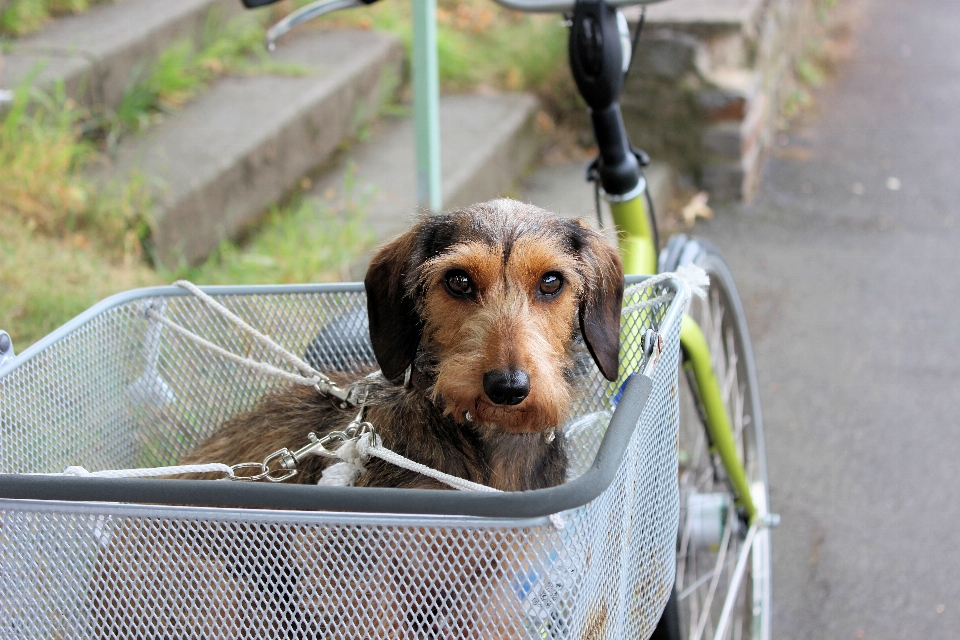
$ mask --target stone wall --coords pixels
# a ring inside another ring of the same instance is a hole
[[[794,86],[794,63],[816,31],[816,0],[670,0],[648,6],[646,24],[622,99],[624,118],[633,142],[657,158],[668,160],[691,184],[708,191],[715,200],[749,199],[757,188],[762,158],[775,130],[777,112]],[[625,12],[633,26],[639,14],[639,7]]]

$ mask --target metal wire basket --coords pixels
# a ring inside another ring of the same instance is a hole
[[[639,339],[650,327],[663,335],[665,347],[651,378],[638,374],[618,386],[597,375],[590,381],[565,432],[570,442],[572,466],[568,483],[551,489],[510,494],[470,494],[448,491],[318,487],[179,480],[81,479],[37,475],[79,464],[91,470],[169,465],[230,416],[248,409],[278,383],[197,348],[145,317],[149,307],[230,348],[276,364],[275,356],[234,331],[180,289],[167,287],[132,291],[105,300],[0,368],[0,474],[0,530],[0,638],[635,638],[649,637],[673,586],[677,517],[677,369],[681,308],[666,302],[623,317],[622,379],[642,368]],[[219,301],[294,352],[343,367],[373,364],[372,350],[362,339],[364,297],[361,285],[337,285],[207,288]],[[684,286],[672,281],[656,290],[635,294],[627,303]]]

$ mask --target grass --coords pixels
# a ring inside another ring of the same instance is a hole
[[[363,199],[336,201],[298,198],[286,206],[274,207],[256,233],[241,243],[225,242],[200,266],[157,271],[151,268],[132,251],[124,256],[111,255],[93,244],[85,235],[77,233],[58,238],[49,237],[17,218],[0,216],[4,231],[0,236],[0,327],[9,332],[19,352],[104,297],[132,288],[165,284],[184,277],[198,284],[242,284],[320,282],[347,279],[346,269],[359,253],[371,246],[373,239],[363,220]]]
[[[16,350],[20,351],[104,297],[126,289],[162,283],[162,278],[139,260],[120,260],[107,256],[91,244],[85,235],[76,234],[58,238],[46,236],[16,217],[0,215],[4,230],[0,235],[0,326],[11,334]]]
[[[560,116],[572,109],[581,110],[578,97],[567,67],[567,29],[561,25],[560,17],[552,14],[527,14],[508,10],[489,0],[438,0],[437,16],[438,63],[442,89],[446,92],[485,90],[531,91],[537,93],[550,111]],[[317,21],[315,28],[352,27],[377,29],[393,33],[401,39],[409,57],[412,44],[412,4],[405,2],[380,2],[362,9],[335,13]]]
[[[56,87],[50,96],[31,87],[28,80],[15,91],[12,105],[0,125],[0,221],[17,220],[27,229],[54,238],[83,237],[105,251],[109,248],[122,249],[126,254],[139,252],[139,241],[149,233],[149,198],[142,178],[135,175],[127,182],[110,190],[99,189],[82,171],[98,156],[96,146],[81,134],[87,113],[66,97],[62,86]]]
[[[51,16],[84,12],[90,4],[90,0],[10,0],[0,12],[0,36],[22,36],[37,31]]]
[[[83,221],[91,198],[89,183],[76,173],[82,167],[94,151],[92,146],[79,140],[77,126],[81,114],[73,103],[64,97],[61,86],[52,97],[33,90],[28,82],[17,89],[10,109],[0,126],[0,208],[17,212],[26,224],[49,234],[75,228]]]

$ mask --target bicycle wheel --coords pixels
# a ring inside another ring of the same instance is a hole
[[[712,450],[695,379],[688,370],[681,392],[681,417],[679,444],[680,521],[678,531],[675,603],[665,611],[654,637],[675,640],[699,640],[703,638],[746,640],[770,640],[770,539],[768,527],[758,527],[746,552],[748,525],[734,504],[734,495],[719,457]],[[741,301],[729,268],[717,250],[707,242],[678,236],[671,239],[661,257],[660,271],[671,271],[684,264],[694,263],[704,269],[710,277],[706,300],[693,299],[689,313],[702,330],[710,349],[712,367],[719,383],[739,455],[747,475],[752,498],[761,516],[766,518],[769,494],[762,421],[755,364]],[[740,556],[743,555],[744,574],[734,595],[729,596]],[[717,627],[729,595],[728,623],[720,636]]]

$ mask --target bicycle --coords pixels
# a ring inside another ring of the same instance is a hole
[[[681,234],[670,238],[658,255],[659,239],[652,203],[641,168],[649,162],[647,154],[631,147],[620,111],[619,98],[643,25],[646,0],[495,0],[507,8],[528,12],[556,12],[566,14],[570,30],[570,67],[579,90],[588,106],[599,157],[588,167],[587,179],[595,184],[598,216],[601,195],[607,200],[615,224],[626,274],[669,272],[689,263],[703,268],[711,279],[704,300],[694,300],[680,328],[684,375],[679,443],[680,524],[678,529],[676,586],[653,637],[658,639],[743,638],[766,640],[770,637],[771,586],[770,579],[770,529],[779,519],[769,511],[769,490],[758,383],[746,319],[732,273],[718,250],[707,242]],[[271,42],[294,26],[330,11],[369,4],[371,0],[319,0],[291,14],[270,31]],[[618,6],[645,5],[633,37]],[[248,7],[268,4],[274,0],[243,0]],[[418,152],[422,164],[429,153]],[[422,98],[420,104],[430,104],[429,98]]]
[[[512,9],[571,13],[571,66],[589,106],[600,155],[589,171],[597,192],[609,201],[620,236],[620,246],[626,273],[637,274],[674,271],[685,264],[698,264],[712,277],[705,300],[693,302],[679,329],[687,383],[680,391],[685,408],[679,439],[680,519],[675,587],[653,636],[657,638],[745,637],[764,640],[770,637],[770,528],[777,520],[769,511],[762,424],[756,374],[742,306],[728,266],[710,244],[681,235],[670,239],[659,254],[657,230],[642,171],[647,156],[631,147],[620,115],[618,100],[625,68],[622,52],[630,41],[625,21],[611,4],[631,4],[636,0],[579,0],[497,0]],[[123,324],[116,319],[144,318],[143,306],[173,314],[190,306],[173,291],[153,292],[147,305],[135,291],[123,301],[105,302],[50,336],[19,363],[17,380],[3,379],[11,401],[5,421],[27,436],[28,446],[7,450],[47,458],[57,452],[52,421],[61,414],[34,400],[40,388],[48,396],[49,378],[72,393],[63,423],[81,413],[80,395],[108,396],[109,402],[90,411],[97,424],[131,404],[166,418],[174,394],[161,375],[161,328],[151,325],[131,331],[131,346],[118,345],[119,353],[134,352],[146,367],[130,385],[121,366],[103,381],[88,374],[96,357],[109,346],[98,331]],[[137,519],[141,506],[109,503],[142,502],[300,509],[315,497],[275,486],[250,487],[259,502],[240,496],[235,486],[211,485],[174,498],[169,484],[122,485],[106,480],[89,479],[68,487],[70,500],[107,502],[106,512],[86,503],[66,516],[83,535],[64,536],[62,546],[89,544],[75,553],[77,558],[92,558],[117,525]],[[34,544],[33,531],[43,534],[44,513],[55,523],[58,505],[5,504],[17,517],[40,525],[5,529],[13,556],[26,560],[24,566],[41,566],[33,557],[49,550]],[[246,530],[263,537],[277,530],[291,531],[278,550],[316,521],[300,514],[237,525],[245,515],[216,513],[211,529]],[[59,478],[7,476],[1,479],[10,499],[63,499],[64,493],[51,492]],[[444,516],[501,515],[463,509],[466,498],[452,494],[419,503],[416,512]],[[303,294],[329,294],[329,316],[355,308],[360,289],[302,286]],[[322,0],[288,16],[285,26],[339,8],[365,5],[361,0]],[[66,589],[85,603],[88,563],[76,561],[68,552]],[[181,431],[200,419],[195,415],[220,406],[202,393],[186,396],[195,400],[173,421]],[[79,382],[66,383],[67,362],[54,378],[38,376],[33,371],[59,358],[78,357]],[[159,513],[174,522],[170,527],[201,527],[195,513],[166,507],[146,515],[163,526]],[[526,613],[538,614],[540,605],[526,598],[533,587],[559,574],[559,568],[547,566],[547,574],[521,584],[522,600],[536,605]],[[565,620],[551,620],[534,630],[543,638],[563,632]],[[352,511],[366,494],[353,492],[333,511]],[[0,331],[0,365],[14,356],[9,339]],[[525,496],[508,496],[539,517],[542,505],[531,505]],[[166,450],[160,437],[145,449],[156,458]],[[394,513],[371,497],[369,514]],[[218,295],[253,297],[250,291],[225,288]],[[174,357],[170,381],[186,370]],[[26,584],[40,571],[22,571],[16,576]],[[670,551],[672,532],[663,526],[664,550]],[[289,593],[281,588],[273,605],[280,609]],[[263,289],[258,295],[284,297],[291,293]],[[74,436],[63,456],[84,442]],[[26,427],[36,421],[48,428],[35,433]],[[585,530],[572,529],[563,535],[586,537]],[[661,598],[666,599],[670,576],[666,574]],[[382,524],[377,522],[369,536],[381,535]],[[661,455],[665,478],[672,472],[663,461],[672,458]],[[267,316],[292,305],[276,304]],[[34,357],[50,346],[53,356]],[[60,343],[66,335],[78,336],[75,342]],[[276,321],[275,330],[282,331],[288,322]],[[173,537],[158,535],[156,540],[164,544]],[[122,361],[111,350],[104,358]],[[643,496],[636,485],[630,485],[635,496]],[[41,602],[48,591],[36,591]],[[633,399],[642,407],[638,390]],[[545,554],[551,563],[558,555]],[[628,342],[637,343],[635,331]]]

